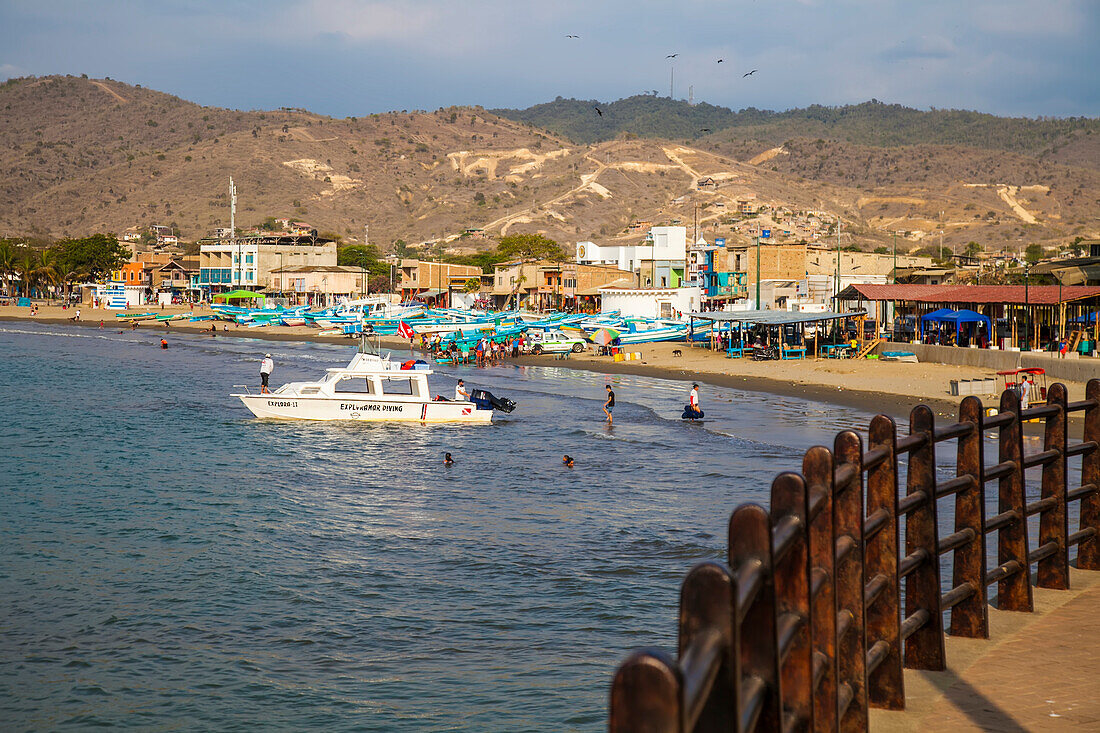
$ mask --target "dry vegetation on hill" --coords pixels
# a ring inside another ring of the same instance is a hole
[[[689,144],[657,139],[621,139],[580,145],[528,124],[470,108],[388,113],[338,120],[297,110],[246,112],[204,107],[161,93],[108,80],[54,77],[10,80],[0,89],[0,234],[75,235],[153,224],[179,224],[184,240],[194,240],[229,222],[227,182],[232,175],[238,186],[238,226],[249,226],[271,216],[289,216],[357,241],[368,223],[373,244],[447,238],[455,251],[489,246],[483,237],[456,238],[467,229],[483,229],[486,235],[538,231],[569,245],[575,240],[619,238],[632,220],[693,225],[697,215],[705,236],[731,236],[732,208],[738,197],[754,194],[759,202],[838,213],[859,243],[882,244],[893,229],[914,231],[911,246],[920,246],[922,233],[946,228],[946,242],[975,240],[992,248],[1038,241],[1049,245],[1096,234],[1099,182],[1096,168],[1065,164],[1093,152],[1092,136],[1073,134],[1034,158],[1017,153],[928,145],[886,148],[793,137],[780,146],[720,131]],[[718,186],[700,191],[696,182],[710,176]]]

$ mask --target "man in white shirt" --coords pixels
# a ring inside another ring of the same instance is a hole
[[[454,400],[457,401],[469,401],[469,395],[464,386],[464,381],[460,379],[456,386]]]
[[[693,383],[689,396],[689,407],[690,419],[694,420],[701,417],[702,413],[699,407],[699,400],[698,385]]]
[[[1030,374],[1025,374],[1020,385],[1020,403],[1021,409],[1028,409],[1031,389],[1032,385],[1030,379]]]
[[[261,394],[271,393],[268,386],[269,377],[273,370],[273,361],[270,353],[267,353],[261,363],[260,374],[262,382],[261,389]]]

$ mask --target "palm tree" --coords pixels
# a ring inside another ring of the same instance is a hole
[[[0,283],[2,283],[2,291],[4,295],[10,295],[9,289],[11,285],[10,277],[15,271],[16,257],[14,248],[6,241],[0,243]]]
[[[40,250],[37,255],[35,265],[35,279],[37,283],[47,286],[58,284],[58,275],[55,266],[53,253],[49,250]]]
[[[14,269],[19,275],[20,284],[24,297],[30,297],[30,291],[34,278],[34,274],[36,267],[36,260],[33,254],[27,252],[19,261],[15,263]]]

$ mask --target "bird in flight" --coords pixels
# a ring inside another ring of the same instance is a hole
[[[744,78],[754,74],[757,72],[757,69],[753,69],[753,70],[744,74],[742,78]]]
[[[679,55],[678,53],[674,53],[666,56],[666,59],[673,58],[677,57]]]
[[[701,128],[700,132],[710,132],[712,131],[708,128]]]
[[[569,38],[580,38],[580,36],[578,35],[572,34],[568,34],[564,37]]]
[[[717,63],[723,63],[724,60],[723,59],[719,59],[718,58]]]
[[[597,113],[598,115],[602,117],[603,116],[603,112],[596,106],[593,107],[593,108]]]

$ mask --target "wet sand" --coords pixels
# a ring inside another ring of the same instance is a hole
[[[631,374],[681,380],[834,403],[902,417],[918,404],[928,404],[940,417],[955,417],[960,398],[950,396],[950,380],[997,376],[993,370],[928,363],[904,363],[875,360],[814,359],[756,362],[748,358],[732,359],[703,347],[671,342],[634,345],[629,350],[642,354],[639,360],[615,362],[609,357],[597,356],[591,351],[559,359],[551,355],[519,357],[514,363],[582,369],[606,374]],[[130,328],[111,311],[81,308],[81,322],[73,323],[74,308],[64,310],[57,306],[41,306],[38,316],[31,317],[26,307],[0,306],[0,320],[25,320],[98,328],[101,320],[106,328]],[[310,341],[350,345],[356,340],[345,336],[323,336],[313,327],[270,326],[251,328],[216,321],[218,337],[239,337],[281,341]],[[174,332],[199,333],[209,330],[209,324],[177,322],[170,326],[149,321],[139,324],[139,330],[163,335]],[[1067,382],[1070,400],[1084,399],[1084,383]],[[408,341],[394,337],[382,337],[381,344],[390,348],[408,348]],[[177,306],[164,308],[152,307],[141,312],[190,313],[189,308]],[[979,395],[985,404],[996,405],[997,395]],[[195,308],[194,315],[210,315],[210,309]]]

